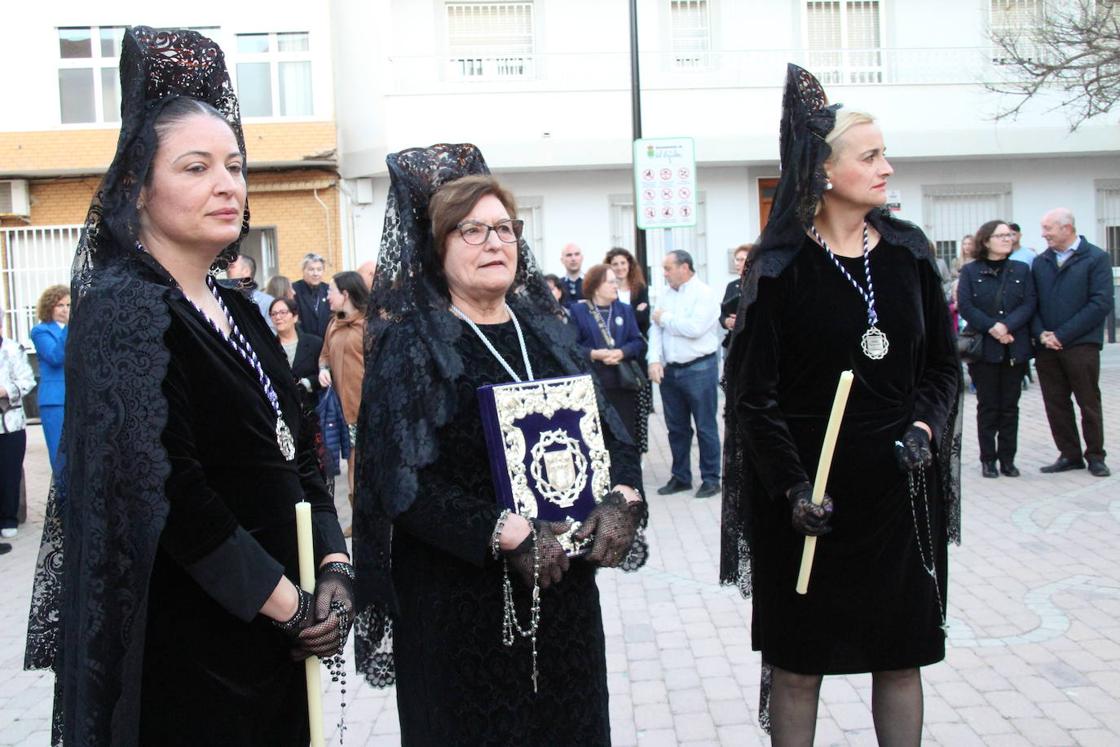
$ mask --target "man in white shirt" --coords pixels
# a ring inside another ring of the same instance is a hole
[[[689,252],[678,250],[669,253],[663,260],[664,276],[669,288],[653,313],[649,341],[649,375],[652,382],[659,384],[672,457],[671,479],[657,493],[666,495],[690,489],[692,482],[690,455],[694,421],[699,445],[701,485],[695,497],[706,498],[720,492],[721,455],[717,421],[718,397],[718,361],[720,300],[710,288],[695,276],[694,263]]]

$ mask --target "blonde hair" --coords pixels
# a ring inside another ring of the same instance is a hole
[[[837,144],[850,129],[859,125],[875,123],[875,118],[870,114],[860,111],[840,109],[836,117],[835,125],[826,137],[825,141],[833,150],[828,160],[833,161],[842,148]]]

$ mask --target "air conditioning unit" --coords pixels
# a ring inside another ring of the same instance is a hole
[[[30,204],[27,180],[0,180],[0,215],[13,215],[23,217],[30,217]]]

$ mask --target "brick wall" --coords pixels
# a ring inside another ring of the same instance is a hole
[[[252,227],[257,228],[271,228],[275,230],[279,269],[294,280],[301,277],[299,261],[310,250],[323,255],[331,262],[327,273],[340,271],[342,258],[339,213],[339,193],[336,173],[326,170],[293,170],[273,172],[254,172],[249,170],[249,196]],[[30,225],[61,225],[83,223],[91,200],[99,183],[99,177],[31,180],[29,184],[32,205]],[[3,227],[29,225],[20,219],[2,219]]]
[[[7,176],[23,176],[62,171],[73,173],[103,173],[114,156],[119,132],[116,128],[83,129],[18,132],[0,132],[0,178]],[[309,157],[333,152],[336,147],[335,125],[333,121],[285,122],[253,123],[245,125],[244,130],[249,164],[304,160]]]

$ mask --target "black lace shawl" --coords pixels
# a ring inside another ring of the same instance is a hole
[[[184,95],[209,103],[228,120],[243,151],[238,107],[219,46],[196,32],[132,27],[125,34],[121,56],[122,124],[116,155],[92,201],[73,264],[71,289],[74,305],[66,354],[67,395],[65,409],[66,427],[60,448],[67,466],[51,488],[35,579],[24,667],[52,669],[57,673],[53,743],[90,744],[136,744],[139,718],[141,672],[149,576],[169,506],[163,489],[171,467],[161,440],[169,409],[162,388],[170,357],[163,338],[171,319],[166,297],[175,282],[151,256],[136,249],[139,226],[137,202],[158,144],[153,122],[171,100]],[[222,266],[237,255],[238,241],[221,251],[214,266]],[[241,236],[249,226],[246,207]]]
[[[455,383],[465,370],[456,343],[463,325],[450,313],[448,295],[431,271],[438,264],[428,212],[428,200],[442,184],[467,175],[490,173],[481,154],[473,144],[443,144],[397,152],[386,157],[391,179],[378,267],[367,313],[367,349],[357,441],[355,517],[353,527],[357,606],[355,643],[357,667],[374,686],[385,687],[396,681],[392,658],[392,618],[398,608],[390,574],[392,519],[411,506],[416,496],[418,471],[438,460],[438,430],[454,419],[457,397]],[[562,315],[525,240],[518,246],[518,268],[507,298],[526,335],[537,338],[567,374],[590,373],[590,365],[580,354],[573,331],[560,320]],[[598,405],[605,424],[620,442],[632,443],[627,431],[599,390]],[[630,554],[629,570],[644,562],[647,549],[640,533]],[[394,327],[392,337],[409,344],[380,345],[388,327]]]

